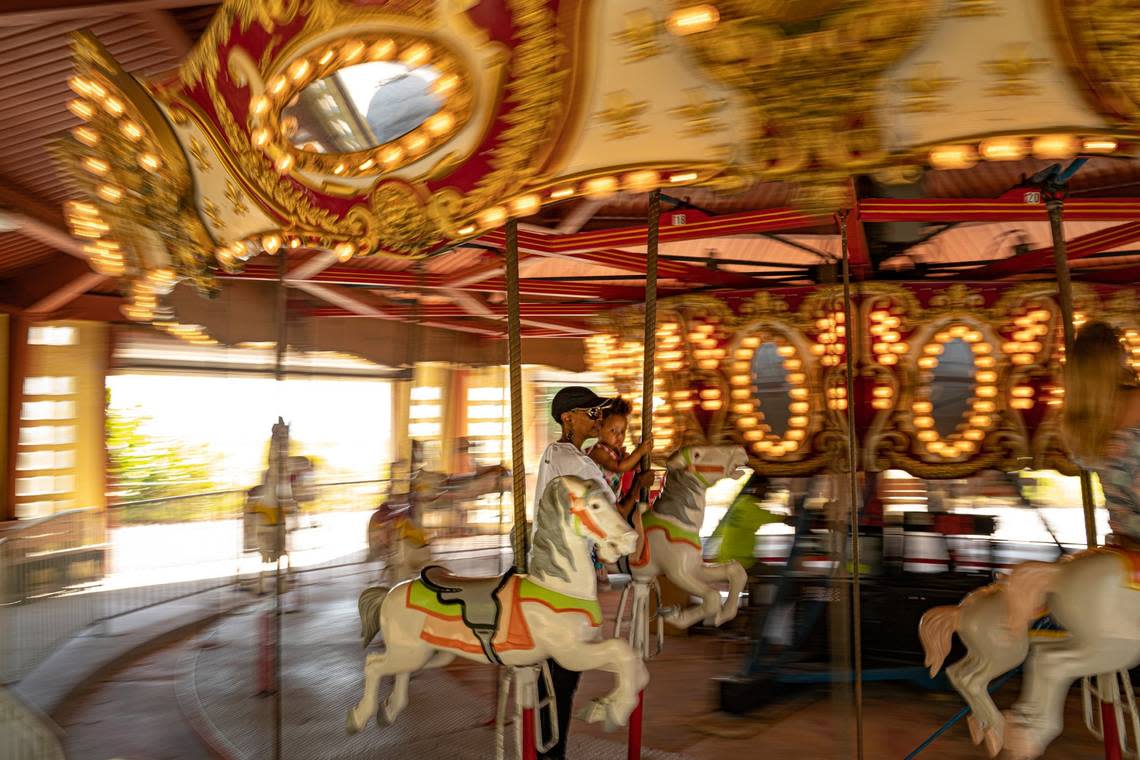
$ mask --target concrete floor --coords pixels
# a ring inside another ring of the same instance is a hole
[[[456,758],[493,756],[490,731],[481,725],[492,715],[496,676],[490,667],[462,661],[413,679],[410,706],[396,726],[381,729],[372,724],[354,738],[343,734],[344,711],[359,697],[361,657],[354,599],[368,576],[343,573],[329,577],[311,576],[303,591],[304,607],[285,621],[286,758]],[[192,716],[214,746],[228,747],[231,757],[270,758],[270,699],[253,696],[253,648],[257,610],[252,608],[219,622],[204,638],[183,640],[160,651],[149,653],[96,683],[55,716],[67,732],[68,756],[88,760],[194,760],[215,756],[186,721]],[[794,760],[854,757],[843,741],[854,730],[849,705],[836,702],[827,689],[797,691],[778,703],[739,718],[716,712],[712,676],[734,673],[743,659],[743,645],[714,636],[696,635],[667,639],[665,652],[649,664],[652,680],[646,696],[645,746],[657,757],[708,759],[759,757]],[[929,693],[906,685],[868,684],[864,693],[865,758],[901,759],[960,708],[957,694]],[[1077,691],[1070,696],[1065,734],[1050,749],[1047,760],[1099,757],[1103,753],[1081,724]],[[622,737],[576,721],[572,729],[576,759],[623,758]],[[920,757],[972,760],[986,756],[970,744],[965,724],[960,722]],[[608,674],[586,673],[576,701],[579,705],[610,687]],[[1015,680],[1001,690],[996,699],[1003,708],[1015,699],[1019,685]],[[608,619],[612,617],[616,593],[602,598]]]

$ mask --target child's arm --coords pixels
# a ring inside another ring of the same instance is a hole
[[[589,456],[603,471],[618,472],[618,468],[621,463],[610,453],[608,446],[596,444],[590,449]]]
[[[647,454],[651,453],[653,445],[653,440],[651,435],[637,447],[634,451],[612,467],[607,468],[614,472],[623,473],[628,472],[636,467]]]

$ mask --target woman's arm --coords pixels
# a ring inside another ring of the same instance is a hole
[[[629,490],[617,505],[619,512],[628,520],[636,506],[641,491],[648,488],[652,485],[654,478],[654,474],[651,470],[640,473]]]

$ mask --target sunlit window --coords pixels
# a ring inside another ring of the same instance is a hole
[[[18,453],[16,467],[19,471],[38,470],[68,469],[75,467],[75,454],[73,450],[38,450]]]
[[[28,344],[40,346],[70,346],[77,344],[77,329],[71,326],[41,325],[28,328]]]
[[[22,427],[20,430],[19,445],[26,446],[61,445],[75,443],[75,427],[70,425],[62,426],[53,426],[46,425],[33,427]]]
[[[75,377],[57,376],[42,376],[38,377],[29,377],[25,379],[24,388],[24,394],[29,396],[52,395],[67,395],[76,393],[76,381]]]
[[[74,401],[41,401],[25,402],[22,407],[21,419],[27,421],[40,421],[74,419],[76,415],[76,406]]]
[[[420,401],[440,401],[442,392],[440,387],[426,386],[419,387],[413,387],[411,391],[411,399],[413,402]]]
[[[441,433],[441,424],[438,422],[421,422],[419,423],[413,423],[409,425],[409,435],[413,438],[437,438]]]

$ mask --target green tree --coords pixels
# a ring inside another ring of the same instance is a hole
[[[209,454],[205,447],[192,447],[176,440],[152,436],[145,429],[150,419],[137,408],[129,410],[116,409],[108,404],[106,416],[106,441],[109,459],[108,470],[111,494],[118,503],[183,496],[217,490],[210,473]],[[122,508],[121,515],[125,522],[181,521],[191,519],[209,519],[232,514],[234,498],[223,497],[199,497]]]

